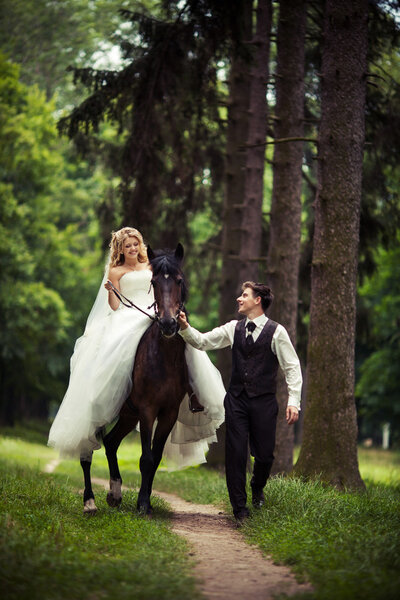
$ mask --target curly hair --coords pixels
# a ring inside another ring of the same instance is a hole
[[[261,302],[262,308],[264,312],[268,309],[271,304],[273,300],[273,295],[271,289],[267,285],[260,283],[256,283],[252,281],[247,281],[242,284],[242,292],[245,288],[249,288],[252,290],[254,297],[261,297]]]
[[[142,263],[148,262],[147,251],[142,234],[137,229],[130,227],[125,227],[112,233],[111,241],[109,246],[111,250],[110,255],[110,267],[114,267],[123,265],[125,260],[123,253],[123,242],[129,237],[135,237],[139,242],[139,246],[138,261]]]

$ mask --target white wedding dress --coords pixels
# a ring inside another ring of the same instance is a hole
[[[50,430],[48,444],[60,451],[61,456],[73,456],[90,458],[93,450],[100,448],[100,444],[96,438],[96,431],[116,418],[122,405],[129,394],[132,384],[131,376],[137,347],[144,332],[151,325],[151,320],[138,310],[121,305],[115,312],[108,305],[99,318],[89,318],[84,334],[77,340],[71,362],[71,371],[68,389]],[[206,353],[195,349],[187,344],[185,351],[190,383],[205,411],[197,413],[190,412],[187,395],[182,401],[177,421],[168,439],[163,456],[169,470],[206,462],[205,456],[209,443],[216,441],[216,430],[224,420],[223,402],[225,391],[220,373],[211,362]],[[148,269],[125,273],[120,280],[121,293],[148,312],[154,301],[153,288],[151,284],[152,272]],[[105,305],[107,293],[102,284],[96,304],[100,300]]]

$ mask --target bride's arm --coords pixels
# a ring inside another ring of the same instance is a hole
[[[108,275],[108,281],[105,283],[105,287],[108,291],[108,302],[112,310],[117,310],[119,306],[120,302],[112,290],[110,283],[111,282],[116,289],[120,291],[119,281],[120,275],[117,269],[111,268]]]

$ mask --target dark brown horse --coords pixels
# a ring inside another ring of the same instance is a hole
[[[133,371],[133,384],[130,396],[124,404],[114,427],[103,439],[110,471],[110,490],[107,496],[107,501],[110,506],[118,506],[122,499],[121,490],[122,480],[118,466],[117,451],[122,439],[140,423],[142,453],[140,461],[141,483],[137,504],[138,510],[148,515],[151,511],[150,499],[154,476],[161,460],[166,441],[177,419],[181,401],[190,390],[184,352],[185,345],[178,333],[179,328],[177,317],[185,302],[187,291],[181,267],[184,251],[179,243],[174,253],[163,252],[155,254],[149,247],[148,254],[153,273],[152,280],[156,304],[155,320],[143,336],[137,349]],[[90,477],[90,461],[81,461],[85,479],[84,504],[84,511],[88,513],[96,512]],[[157,419],[157,423],[153,437],[153,425]]]

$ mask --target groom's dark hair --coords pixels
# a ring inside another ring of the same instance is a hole
[[[247,281],[242,284],[242,292],[245,288],[249,288],[252,290],[255,297],[261,297],[261,302],[262,308],[264,312],[268,309],[271,304],[273,300],[273,295],[271,289],[267,285],[260,283],[256,283],[252,281]]]

